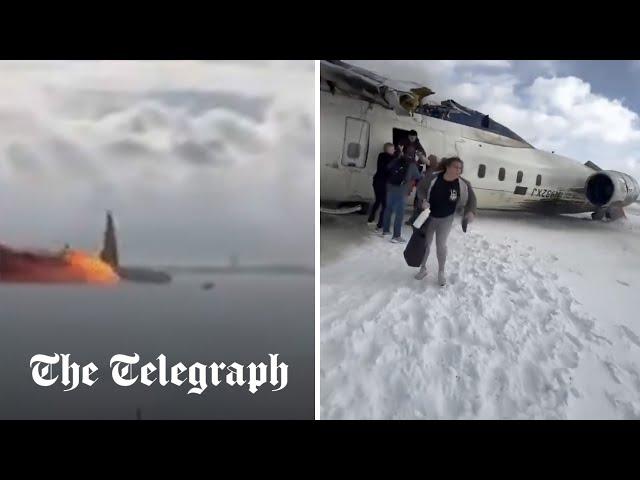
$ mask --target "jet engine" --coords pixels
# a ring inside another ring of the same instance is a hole
[[[588,178],[585,185],[585,191],[587,199],[594,205],[599,208],[612,206],[623,207],[629,205],[637,199],[640,193],[640,187],[634,178],[626,174],[620,172],[603,170],[595,173]]]

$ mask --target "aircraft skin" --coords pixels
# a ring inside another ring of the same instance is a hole
[[[377,158],[385,143],[393,141],[393,129],[415,130],[428,155],[433,154],[439,158],[458,155],[464,162],[463,177],[472,182],[479,209],[526,211],[551,214],[597,212],[601,215],[608,209],[627,206],[638,198],[640,188],[634,177],[618,172],[597,170],[569,158],[536,149],[525,141],[416,112],[409,113],[387,108],[379,103],[342,92],[335,88],[327,88],[323,83],[320,94],[320,109],[321,121],[320,138],[321,210],[331,213],[350,213],[354,205],[361,204],[364,208],[375,199],[371,180],[377,167]],[[349,152],[349,144],[360,145]]]
[[[162,271],[136,267],[124,267],[120,266],[115,269],[120,278],[127,281],[142,283],[146,283],[163,284],[172,282],[172,277],[167,273]]]
[[[121,280],[143,283],[149,283],[162,284],[171,282],[171,276],[165,272],[143,268],[121,266],[118,261],[116,236],[111,214],[107,212],[107,227],[105,233],[105,244],[100,254],[100,261],[89,256],[66,250],[57,253],[53,252],[40,252],[19,250],[0,244],[0,282],[13,283],[114,283]],[[82,264],[88,262],[90,270],[88,274],[86,268],[82,269]]]

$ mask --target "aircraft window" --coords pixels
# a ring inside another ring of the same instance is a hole
[[[359,158],[360,154],[360,144],[356,143],[349,143],[347,149],[347,156],[352,159],[355,159]]]
[[[541,175],[537,175],[536,180],[536,185],[539,186],[541,185]]]
[[[484,178],[485,174],[486,168],[484,164],[480,164],[478,170],[478,177],[480,178]]]
[[[523,178],[523,172],[518,170],[517,175],[516,183],[521,183]]]
[[[505,170],[504,168],[500,168],[498,177],[500,181],[503,181],[505,178]]]

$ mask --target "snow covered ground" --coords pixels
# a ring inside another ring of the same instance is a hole
[[[321,417],[327,419],[351,418],[572,419],[627,419],[640,417],[640,204],[625,208],[628,218],[614,223],[592,222],[588,214],[550,217],[529,214],[481,211],[465,235],[457,219],[449,239],[448,286],[439,288],[436,281],[435,241],[428,263],[429,275],[421,282],[412,278],[417,269],[407,268],[402,255],[405,245],[393,244],[368,229],[365,215],[321,216]],[[405,226],[404,237],[409,239],[411,228]]]

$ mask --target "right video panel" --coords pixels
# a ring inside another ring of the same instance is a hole
[[[339,61],[320,61],[320,241],[321,419],[640,419],[640,327],[636,317],[640,279],[640,163],[636,162],[640,144],[640,95],[636,90],[640,69],[631,61]]]

